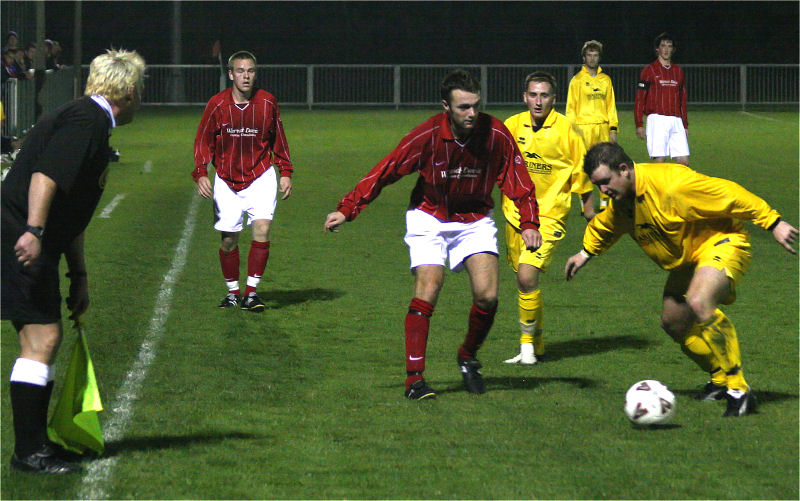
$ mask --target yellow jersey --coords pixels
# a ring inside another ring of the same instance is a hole
[[[526,111],[510,117],[504,123],[513,136],[521,152],[531,179],[534,183],[536,196],[539,206],[539,216],[541,225],[556,225],[556,230],[564,231],[564,226],[571,207],[571,193],[585,194],[592,191],[592,184],[583,170],[583,161],[586,151],[582,137],[566,117],[552,109],[540,130],[534,131],[530,112]],[[503,195],[502,206],[506,220],[519,229],[519,214],[514,202]]]
[[[671,270],[693,261],[693,253],[706,243],[728,242],[749,249],[749,235],[740,220],[749,220],[767,230],[781,216],[763,200],[732,181],[704,175],[680,164],[660,163],[635,163],[634,167],[635,177],[635,199],[631,201],[611,200],[607,209],[594,217],[587,225],[583,241],[585,251],[598,256],[626,233],[630,234],[646,254],[663,269]]]
[[[619,127],[613,87],[610,77],[602,72],[602,68],[598,67],[596,76],[592,77],[584,66],[570,81],[566,104],[566,117],[578,125],[593,124],[608,124],[609,130],[615,130]]]

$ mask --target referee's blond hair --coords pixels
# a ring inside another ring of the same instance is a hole
[[[112,102],[121,102],[133,92],[142,93],[144,86],[145,60],[135,51],[109,49],[105,53],[94,58],[90,65],[88,77],[84,95],[102,95]]]

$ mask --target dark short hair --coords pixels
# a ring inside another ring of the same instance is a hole
[[[248,59],[252,60],[254,65],[258,64],[256,58],[251,52],[242,50],[236,52],[232,54],[228,60],[228,68],[231,69],[233,68],[233,61],[241,59]]]
[[[524,91],[527,92],[528,86],[530,82],[543,82],[548,83],[551,87],[553,94],[557,94],[557,85],[555,77],[551,74],[547,72],[542,71],[538,71],[527,75],[525,80],[524,87]]]
[[[607,165],[611,170],[619,172],[621,164],[633,165],[633,161],[618,144],[609,142],[602,142],[596,144],[589,149],[584,158],[584,170],[587,175],[591,177],[592,173],[602,164]]]
[[[442,80],[440,90],[442,99],[449,103],[452,91],[456,89],[476,94],[480,94],[481,86],[479,81],[472,77],[470,73],[462,69],[457,69],[452,71]]]
[[[673,47],[675,44],[674,40],[670,34],[666,32],[664,32],[660,34],[654,39],[654,48],[658,48],[660,46],[661,42],[665,40],[669,41],[673,43]]]

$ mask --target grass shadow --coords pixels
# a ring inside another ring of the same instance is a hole
[[[220,442],[233,439],[247,440],[258,439],[262,440],[270,438],[270,436],[241,432],[230,432],[226,433],[200,433],[185,435],[159,435],[124,438],[120,440],[107,443],[105,452],[102,457],[110,457],[115,456],[123,452],[159,450],[190,446],[196,444],[207,444]]]
[[[259,292],[259,295],[266,305],[267,309],[278,309],[287,306],[312,301],[329,301],[343,296],[345,293],[340,290],[317,288],[305,288],[307,289],[287,290],[272,290],[265,292]]]
[[[762,391],[755,389],[753,393],[755,397],[757,406],[756,411],[761,405],[790,400],[798,400],[798,395],[781,392],[769,391]],[[670,389],[674,394],[693,398],[701,389],[701,387],[690,389]]]
[[[485,377],[487,392],[492,391],[503,391],[524,389],[528,390],[537,388],[547,384],[558,383],[567,383],[579,389],[590,388],[595,388],[598,384],[595,380],[581,377],[530,377],[507,376],[503,377]],[[439,393],[464,392],[463,383],[460,380],[457,384],[452,384],[445,388],[436,390]]]
[[[562,359],[590,355],[627,348],[632,349],[644,349],[654,343],[646,338],[629,335],[621,335],[617,336],[593,337],[564,341],[546,342],[546,361],[556,361]]]

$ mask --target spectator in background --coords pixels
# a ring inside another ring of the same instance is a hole
[[[32,77],[33,73],[28,71],[28,67],[25,63],[25,51],[21,48],[17,48],[12,51],[14,55],[14,63],[17,73],[21,75],[23,79]]]
[[[3,46],[3,50],[9,49],[13,49],[17,48],[18,44],[18,34],[14,31],[9,31],[6,36]]]
[[[15,49],[4,49],[2,57],[2,82],[5,83],[9,79],[26,79],[26,74],[19,66],[16,61],[15,54]]]
[[[45,65],[46,69],[56,71],[61,69],[65,66],[60,63],[60,59],[62,51],[61,45],[58,41],[47,39],[46,38],[45,43],[47,47],[47,56]]]
[[[37,47],[34,42],[29,42],[25,47],[25,67],[29,70],[33,70],[35,62]]]

